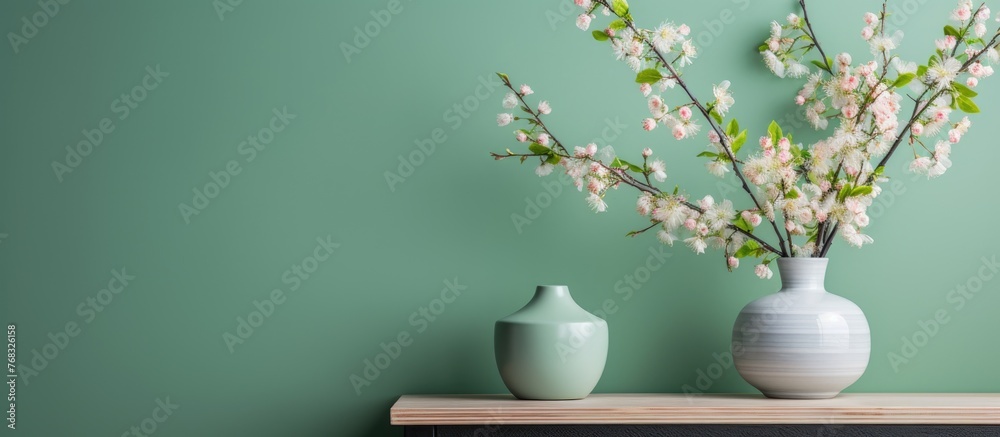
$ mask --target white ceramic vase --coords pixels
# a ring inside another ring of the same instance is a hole
[[[869,327],[863,311],[849,300],[828,292],[823,288],[828,258],[783,258],[777,260],[782,286],[780,291],[753,301],[744,307],[737,318],[733,331],[732,351],[736,368],[742,377],[768,397],[795,399],[822,399],[834,397],[861,377],[869,362],[871,344]]]

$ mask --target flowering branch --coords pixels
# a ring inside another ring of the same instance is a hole
[[[823,67],[822,69],[832,75],[833,75],[832,66],[830,62],[830,58],[827,57],[821,46],[814,30],[813,30],[811,22],[808,14],[805,0],[798,0],[803,14],[803,18],[807,30],[806,32],[813,44],[817,49],[822,60]],[[821,65],[817,64],[818,68]]]
[[[805,108],[806,119],[816,130],[826,130],[831,120],[838,122],[829,137],[809,145],[797,144],[773,120],[759,141],[759,152],[737,158],[748,137],[734,118],[722,123],[734,102],[727,80],[713,87],[714,101],[699,101],[680,71],[698,56],[687,26],[664,22],[654,30],[636,27],[626,0],[573,0],[585,11],[577,19],[577,26],[587,31],[599,10],[614,20],[603,29],[591,32],[595,40],[609,42],[613,53],[633,70],[653,118],[643,120],[643,128],[649,132],[662,123],[670,127],[676,140],[695,137],[701,128],[692,116],[695,109],[708,124],[709,150],[697,155],[709,158],[705,168],[718,178],[733,170],[756,208],[736,211],[728,198],[717,202],[710,195],[692,202],[676,188],[670,194],[653,185],[666,179],[666,164],[648,148],[643,150],[641,165],[629,163],[605,148],[598,159],[596,143],[571,149],[557,139],[541,119],[552,111],[547,101],[541,101],[534,110],[524,98],[534,92],[526,84],[516,89],[505,75],[499,74],[510,91],[502,102],[506,109],[520,107],[527,117],[502,112],[496,119],[501,127],[522,119],[530,126],[513,132],[517,141],[528,144],[529,153],[492,153],[493,158],[539,159],[535,173],[542,177],[562,166],[580,191],[588,190],[587,202],[599,213],[607,209],[604,198],[609,189],[625,184],[640,191],[635,210],[652,224],[627,234],[631,236],[658,228],[657,237],[666,244],[674,244],[677,230],[691,232],[683,241],[699,254],[710,245],[722,249],[728,270],[737,268],[742,257],[761,259],[754,271],[761,279],[773,276],[768,264],[778,257],[797,256],[826,257],[836,234],[857,248],[874,240],[861,232],[870,224],[866,210],[880,193],[886,164],[906,138],[915,155],[909,170],[932,177],[940,176],[951,166],[950,151],[972,125],[967,116],[956,122],[950,121],[951,112],[979,113],[974,88],[994,70],[982,62],[999,63],[998,32],[986,39],[986,20],[992,16],[985,4],[973,11],[971,0],[961,0],[950,18],[960,24],[944,28],[945,38],[934,41],[938,49],[925,66],[906,62],[891,53],[899,46],[901,32],[886,36],[886,4],[879,14],[866,12],[861,37],[868,42],[874,59],[855,65],[847,52],[828,59],[816,35],[804,0],[799,0],[803,15],[788,14],[787,24],[771,23],[770,36],[759,49],[766,65],[779,77],[806,78],[794,101]],[[904,94],[900,90],[908,86],[918,94],[911,115],[901,127],[899,115]],[[652,85],[658,85],[661,93],[679,85],[687,99],[670,109],[660,94],[652,95]],[[773,246],[754,234],[755,228],[766,218],[780,243]],[[813,61],[814,71],[800,61],[814,47],[823,60]],[[948,140],[927,141],[946,131]],[[777,225],[778,210],[783,218],[783,232]],[[797,245],[794,236],[806,237],[805,244]],[[899,74],[892,78],[890,66]]]
[[[646,177],[647,183],[643,183],[620,168],[613,167],[599,160],[593,158],[594,152],[588,152],[586,148],[571,155],[565,147],[544,124],[541,119],[542,111],[533,111],[524,99],[525,95],[533,93],[530,87],[523,87],[519,90],[514,88],[507,75],[500,73],[499,77],[521,105],[520,109],[529,115],[528,122],[542,129],[554,146],[543,153],[516,153],[509,151],[503,154],[491,152],[491,156],[496,160],[501,160],[512,157],[520,158],[522,163],[529,158],[539,158],[542,165],[549,161],[557,161],[552,157],[558,157],[558,162],[568,162],[572,160],[581,160],[597,166],[602,169],[606,176],[612,178],[616,183],[620,182],[656,197],[663,196],[667,194],[648,183],[648,177],[654,171],[649,171],[649,165],[643,173]],[[724,227],[740,234],[744,237],[754,241],[764,250],[780,255],[779,251],[765,241],[754,235],[749,231],[732,224],[728,224]],[[705,214],[707,209],[678,197],[678,203],[700,215]],[[662,223],[655,221],[652,225],[642,230],[630,232],[629,236],[633,236],[651,229]],[[512,117],[512,121],[520,118]]]
[[[639,38],[658,59],[660,64],[668,70],[670,77],[679,85],[702,115],[719,138],[723,149],[732,165],[734,173],[740,181],[743,189],[750,197],[758,210],[763,210],[762,206],[748,184],[741,170],[732,150],[730,139],[716,122],[709,111],[693,93],[673,66],[653,43],[636,28],[629,14],[618,11],[606,0],[598,0],[598,3],[604,6],[625,23],[628,28]],[[790,256],[785,247],[785,242],[773,219],[768,218],[778,239],[780,251],[772,251],[782,256]]]

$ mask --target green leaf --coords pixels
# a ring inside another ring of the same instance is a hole
[[[848,197],[853,197],[862,196],[870,194],[874,189],[870,186],[860,186],[853,188]]]
[[[736,119],[731,119],[726,128],[726,135],[730,137],[735,137],[739,132],[739,125]]]
[[[737,258],[742,258],[753,255],[760,250],[760,246],[756,241],[752,240],[747,240],[741,248],[737,250],[734,256]]]
[[[633,172],[642,173],[643,171],[642,167],[637,166],[619,158],[615,158],[611,165],[612,167],[619,168],[626,168]]]
[[[958,29],[950,25],[946,25],[944,28],[944,34],[953,36],[956,38],[961,38],[961,35]]]
[[[975,91],[969,88],[965,85],[957,82],[953,82],[952,88],[963,96],[971,98],[978,96],[978,92]]]
[[[622,20],[620,19],[616,19],[610,23],[608,27],[612,29],[617,31],[625,29],[627,27],[626,23]]]
[[[509,79],[508,75],[505,74],[500,72],[495,73],[506,83],[509,83]]]
[[[717,158],[719,155],[715,153],[706,151],[698,154],[697,157],[704,157]]]
[[[810,62],[822,70],[828,70],[828,66],[823,64],[824,63],[818,60],[811,60]]]
[[[922,65],[917,68],[917,73],[916,71],[917,76],[921,77],[925,77],[928,67],[926,66]]]
[[[547,160],[546,158],[546,163],[548,163],[554,165],[558,165],[561,161],[561,157],[555,154],[551,154]]]
[[[739,229],[744,231],[748,233],[752,233],[753,229],[752,225],[750,225],[740,214],[735,221],[734,219],[733,225]]]
[[[723,121],[723,117],[714,110],[716,109],[712,108],[709,112],[710,116],[718,123],[721,124]]]
[[[912,81],[916,76],[915,74],[911,73],[903,73],[897,78],[895,82],[893,82],[892,87],[897,88],[903,87]]]
[[[782,130],[776,121],[772,121],[768,128],[768,132],[770,135],[773,142],[775,146],[783,136]]]
[[[852,189],[851,184],[845,184],[839,192],[837,196],[837,198],[839,202],[843,202],[848,196],[852,191]]]
[[[598,30],[594,30],[592,33],[593,38],[598,41],[605,41],[609,39],[609,36],[603,31]]]
[[[929,58],[927,65],[930,66],[932,66],[938,64],[939,62],[937,57],[933,55]]]
[[[958,109],[966,113],[979,113],[980,111],[979,107],[973,102],[973,100],[963,95],[959,95],[955,100],[957,103]]]
[[[800,197],[800,195],[798,191],[794,189],[791,190],[784,194],[784,199],[796,199]]]
[[[738,134],[733,140],[731,147],[733,155],[735,156],[746,142],[747,140],[747,130],[744,130]]]
[[[551,152],[549,148],[536,142],[529,145],[529,149],[532,153],[539,154],[547,154]]]
[[[613,0],[612,5],[612,9],[615,14],[619,16],[624,16],[628,14],[629,8],[628,4],[626,0]]]
[[[662,79],[662,74],[658,70],[654,69],[647,69],[638,73],[635,80],[636,83],[641,83],[654,84]]]
[[[885,166],[879,166],[874,170],[873,175],[876,177],[878,177],[884,174],[885,168]]]

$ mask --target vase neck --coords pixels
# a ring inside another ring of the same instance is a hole
[[[568,287],[564,285],[541,285],[536,287],[536,291],[532,301],[540,302],[547,301],[571,298]]]
[[[828,259],[824,258],[782,258],[777,260],[783,290],[809,290],[821,292],[825,291],[824,283],[826,270],[828,263]]]

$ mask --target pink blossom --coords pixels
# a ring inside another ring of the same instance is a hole
[[[684,130],[683,126],[679,125],[678,125],[673,128],[673,129],[672,133],[674,138],[678,140],[685,138],[686,134],[685,130]]]
[[[860,227],[865,227],[869,225],[870,221],[870,219],[868,215],[864,213],[859,214],[855,215],[854,220],[855,218],[855,223]]]
[[[786,151],[790,149],[790,142],[787,137],[784,137],[779,140],[778,147],[781,151]]]
[[[636,210],[640,215],[646,216],[650,214],[652,205],[651,200],[651,196],[644,194],[637,199]]]
[[[652,150],[649,148],[644,148],[642,151],[642,156],[647,158],[651,156],[652,154]]]
[[[759,140],[760,147],[763,149],[769,149],[773,147],[772,141],[770,136],[762,136]]]
[[[817,211],[815,215],[816,218],[819,223],[824,223],[828,217],[827,218],[827,213],[823,211]]]
[[[588,191],[593,194],[598,194],[606,188],[604,183],[601,179],[597,178],[590,178],[588,184]]]
[[[953,144],[954,144],[958,143],[961,139],[962,135],[960,131],[956,129],[951,129],[948,133],[949,142]]]
[[[770,51],[774,52],[778,52],[780,48],[780,42],[777,38],[773,38],[768,41],[768,47]]]
[[[847,91],[852,91],[856,89],[860,83],[858,77],[853,75],[849,75],[844,77],[841,81],[841,86],[842,90]]]
[[[920,174],[925,174],[931,165],[931,160],[927,157],[919,157],[910,163],[909,170],[912,172]]]
[[[547,133],[542,133],[537,136],[536,142],[544,146],[548,146],[548,145],[550,141],[550,137]]]
[[[610,37],[614,37],[616,34],[615,30],[609,27],[604,30],[604,33]]]
[[[866,27],[862,29],[861,35],[863,39],[868,40],[872,38],[874,34],[874,30],[870,27]]]
[[[641,55],[643,51],[644,47],[641,42],[637,41],[632,41],[628,48],[629,50],[629,54],[637,57]]]
[[[955,37],[951,35],[947,35],[945,38],[941,39],[935,40],[935,44],[938,49],[943,51],[945,50],[949,50],[955,47],[957,41]]]
[[[968,70],[971,75],[977,78],[982,78],[985,74],[985,69],[983,65],[979,62],[975,62],[969,66]]]
[[[948,120],[948,112],[947,112],[943,109],[938,109],[934,114],[934,119],[939,122]]]
[[[651,85],[646,83],[642,83],[639,88],[644,97],[649,95],[651,93],[652,89]]]
[[[761,215],[751,212],[750,210],[746,210],[741,212],[741,217],[749,224],[754,227],[758,226],[762,221]]]
[[[851,104],[843,107],[842,112],[846,118],[854,118],[858,113],[859,109],[856,104]]]
[[[739,265],[739,259],[733,256],[731,256],[727,258],[727,264],[729,268],[737,268]]]
[[[800,106],[804,104],[806,100],[804,96],[800,95],[799,95],[795,97],[795,103]]]
[[[597,150],[597,147],[595,143],[590,143],[586,146],[585,151],[588,157],[592,157],[596,154]]]
[[[687,120],[691,119],[692,113],[692,112],[690,108],[686,106],[682,106],[684,107],[679,108],[678,113],[682,119]]]
[[[648,99],[648,107],[650,111],[654,113],[654,115],[662,109],[664,105],[662,98],[658,95],[654,95]]]
[[[694,231],[697,225],[697,222],[693,219],[689,218],[684,221],[683,226],[689,230]]]
[[[587,30],[591,24],[592,18],[589,14],[583,13],[585,14],[581,14],[577,17],[576,24],[577,27],[582,30]]]
[[[710,231],[709,227],[704,223],[700,223],[697,228],[697,234],[701,236],[706,236]]]
[[[530,86],[526,85],[527,84],[522,84],[520,87],[520,93],[522,96],[526,96],[534,93]]]
[[[710,195],[706,195],[706,196],[699,200],[698,203],[701,208],[706,210],[712,207],[715,203],[714,198]]]
[[[962,21],[968,20],[971,16],[971,10],[968,5],[963,5],[953,11],[952,18],[957,20]]]
[[[977,87],[978,83],[978,79],[974,77],[969,77],[966,82],[966,85],[971,88]]]
[[[974,27],[974,31],[975,35],[979,38],[982,38],[987,32],[987,27],[985,23],[977,23]]]
[[[689,26],[685,24],[681,24],[678,28],[678,33],[684,36],[685,36],[689,35],[691,30]],[[987,16],[989,15],[987,12]]]
[[[712,130],[707,134],[708,138],[711,143],[716,144],[720,143],[721,140],[719,134],[713,130]]]
[[[783,150],[778,153],[778,158],[782,163],[786,163],[790,161],[792,157],[791,153],[787,150]]]
[[[979,21],[984,21],[990,18],[991,12],[990,8],[989,8],[984,5],[977,11],[976,16],[976,20]]]
[[[657,125],[657,121],[651,118],[647,118],[643,120],[642,125],[644,130],[649,131],[654,130]]]
[[[791,232],[795,230],[796,226],[794,222],[790,220],[786,220],[784,224],[785,229],[789,232]]]
[[[852,62],[852,56],[848,53],[844,52],[836,55],[836,61],[838,65],[842,70],[847,68]]]
[[[497,115],[497,122],[499,126],[505,126],[511,123],[514,119],[513,114],[509,113],[501,113]]]
[[[828,180],[822,180],[819,185],[821,192],[826,192],[830,190],[832,186],[831,182]]]
[[[764,279],[769,279],[773,276],[773,272],[771,270],[766,264],[758,264],[755,268],[755,273],[759,278]]]
[[[911,129],[911,133],[916,136],[922,135],[922,134],[924,130],[924,126],[922,123],[916,122],[912,124]]]
[[[538,105],[538,111],[540,114],[544,114],[546,115],[551,113],[551,108],[548,102],[546,101],[541,101]]]
[[[592,5],[592,1],[590,0],[574,0],[574,3],[578,6],[585,9],[589,9]]]
[[[871,12],[867,12],[864,16],[864,22],[869,26],[873,26],[879,22],[879,18],[876,14]]]
[[[515,139],[519,142],[526,142],[528,139],[528,135],[521,131],[515,131]]]

